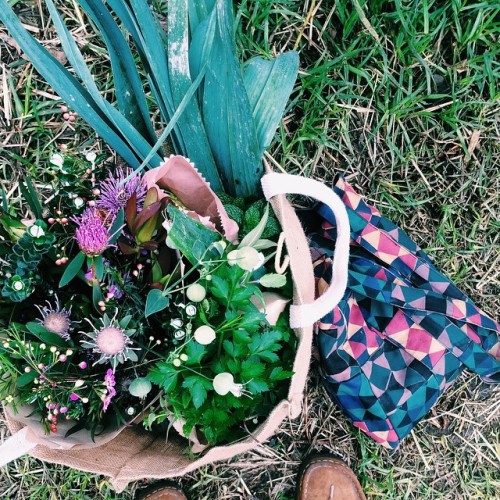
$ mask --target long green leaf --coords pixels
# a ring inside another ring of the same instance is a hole
[[[205,73],[203,68],[201,73],[200,73],[187,91],[164,131],[163,131],[158,140],[136,171],[127,176],[124,182],[129,180],[135,175],[137,171],[141,171],[149,162],[150,158],[155,154],[171,133],[182,115],[186,106],[193,97]]]
[[[109,245],[113,245],[117,241],[121,234],[121,231],[124,226],[125,214],[124,209],[120,209],[117,214],[109,230]]]
[[[209,56],[204,88],[203,105],[203,117],[212,150],[218,167],[223,176],[225,189],[232,195],[243,196],[255,195],[259,188],[259,181],[263,173],[260,150],[250,105],[242,77],[240,65],[236,55],[236,50],[231,3],[226,0],[217,0],[216,6],[217,25],[212,49]]]
[[[1,203],[3,211],[8,211],[8,202],[7,198],[6,193],[2,187],[0,187],[0,193],[2,202]]]
[[[28,33],[10,7],[6,0],[0,0],[0,19],[7,28],[10,34],[17,42],[23,51],[32,62],[38,71],[60,96],[65,101],[111,146],[128,164],[134,167],[140,165],[137,157],[129,146],[123,139],[120,133],[97,105],[90,93],[44,48]]]
[[[171,84],[172,97],[177,108],[191,87],[192,82],[190,72],[188,52],[189,44],[188,0],[170,0],[168,4],[168,67]],[[196,164],[196,160],[192,156],[193,149],[206,152],[210,157],[204,157],[202,163],[198,159],[197,167],[214,190],[222,190],[222,184],[214,162],[197,103],[194,98],[189,100],[182,115],[182,131],[187,150],[191,160]]]
[[[139,37],[149,65],[149,70],[157,84],[162,99],[170,115],[173,114],[175,108],[171,90],[167,62],[167,55],[163,40],[160,34],[160,29],[151,11],[149,4],[144,0],[128,0],[136,24]]]
[[[62,287],[69,283],[78,273],[81,269],[83,264],[85,261],[85,253],[79,252],[71,261],[67,266],[61,278],[59,283],[59,287]]]
[[[215,34],[216,24],[216,12],[214,8],[209,15],[199,23],[193,33],[189,49],[189,57],[190,69],[192,77],[196,78],[201,71],[201,69],[207,62],[212,48]]]
[[[163,117],[165,121],[170,121],[177,108],[176,104],[178,104],[182,98],[177,91],[173,89],[171,85],[178,86],[177,82],[173,83],[170,75],[166,48],[167,44],[161,28],[152,13],[149,4],[144,0],[129,0],[130,5],[138,27],[139,34],[143,39],[142,45],[149,64],[150,71],[149,76],[154,85],[158,90],[156,97],[163,101],[163,108],[167,110],[168,116]],[[217,173],[217,169],[211,149],[202,125],[197,125],[196,111],[189,111],[178,117],[178,122],[173,131],[175,135],[174,145],[176,145],[179,153],[190,158],[197,166],[199,170],[215,189],[221,186]],[[170,33],[168,33],[168,44],[173,51],[175,43],[170,42]],[[171,7],[169,3],[169,20],[173,18],[170,12]],[[191,83],[184,81],[184,89]],[[187,52],[188,46],[183,47]],[[196,106],[194,99],[192,106]]]
[[[79,0],[79,3],[97,26],[100,34],[104,39],[109,53],[113,74],[118,106],[122,113],[144,137],[149,137],[152,143],[157,139],[152,126],[142,82],[136,67],[135,61],[128,44],[117,24],[101,0]]]
[[[140,33],[139,27],[133,12],[128,4],[122,0],[107,0],[108,4],[114,12],[125,28],[130,34],[140,56],[142,64],[146,73],[148,84],[151,89],[162,116],[166,120],[170,116],[172,111],[163,100],[156,77],[150,65],[144,39]],[[180,147],[178,139],[178,134],[176,130],[171,137],[176,153],[182,154],[184,150]]]
[[[249,61],[243,73],[243,77],[254,119],[259,141],[261,156],[270,144],[280,122],[298,74],[299,58],[296,52],[291,51],[281,54],[273,60],[267,60],[257,57]]]
[[[26,177],[24,180],[19,183],[19,187],[25,199],[33,213],[37,219],[42,219],[42,207],[38,198],[38,196],[30,178]],[[25,187],[24,182],[26,185]]]
[[[69,61],[94,99],[96,103],[127,140],[129,144],[140,158],[146,157],[151,149],[151,145],[147,141],[122,114],[107,101],[102,96],[86,63],[74,40],[63,22],[52,0],[46,0],[46,3],[62,44],[64,50]],[[158,166],[162,159],[159,155],[151,160],[151,166]]]
[[[59,347],[68,347],[68,342],[59,335],[48,330],[42,325],[38,323],[34,322],[27,322],[26,326],[30,332],[42,341],[47,343],[50,345],[55,345]]]

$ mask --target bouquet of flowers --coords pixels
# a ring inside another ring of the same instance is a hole
[[[179,475],[208,462],[232,457],[269,438],[286,416],[299,415],[311,349],[313,320],[290,325],[288,308],[314,301],[314,281],[308,246],[297,216],[284,197],[273,200],[272,212],[260,191],[264,153],[275,135],[298,74],[298,54],[288,51],[268,61],[258,56],[241,65],[238,59],[231,1],[169,0],[167,15],[144,0],[76,0],[81,10],[101,36],[117,92],[113,103],[100,91],[80,49],[53,0],[44,2],[73,72],[61,64],[25,29],[6,0],[0,0],[0,20],[38,71],[64,100],[64,116],[83,118],[117,156],[111,163],[98,144],[91,146],[65,145],[6,193],[1,192],[0,227],[0,393],[12,431],[33,430],[40,421],[46,434],[31,436],[31,444],[6,456],[6,461],[40,443],[48,447],[32,455],[112,476],[118,490],[137,478]],[[171,426],[190,440],[192,452],[213,448],[196,461],[188,461],[174,440],[164,440]],[[75,442],[94,448],[91,455],[55,452],[60,446],[69,450]],[[119,443],[108,453],[107,438]],[[288,192],[280,188],[266,198]]]
[[[3,374],[0,389],[0,398],[11,406],[31,405],[49,432],[57,433],[60,418],[73,422],[69,434],[86,427],[93,435],[105,429],[120,427],[140,415],[148,429],[170,419],[187,437],[195,430],[209,445],[236,440],[254,427],[285,394],[294,356],[294,337],[282,312],[291,296],[290,280],[279,258],[282,247],[279,225],[264,202],[221,195],[225,205],[185,157],[174,156],[142,176],[127,168],[118,168],[113,175],[102,167],[94,154],[88,154],[84,161],[68,156],[55,155],[51,158],[53,174],[52,196],[44,211],[29,183],[24,190],[38,218],[21,223],[7,207],[2,216],[2,269],[0,277],[4,326],[1,333],[0,358]]]

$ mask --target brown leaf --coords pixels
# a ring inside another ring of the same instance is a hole
[[[156,187],[160,199],[167,197],[169,193],[173,194],[183,207],[191,211],[189,215],[194,217],[198,215],[199,220],[208,227],[206,219],[222,234],[230,241],[236,240],[238,233],[238,225],[229,217],[220,200],[201,175],[187,159],[181,156],[173,156],[156,168],[148,171],[144,176],[144,180],[148,188]]]

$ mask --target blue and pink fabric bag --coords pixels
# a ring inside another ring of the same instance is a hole
[[[441,395],[465,368],[480,375],[485,382],[500,382],[500,361],[499,324],[486,315],[446,277],[437,270],[427,255],[400,229],[363,200],[342,177],[338,177],[333,190],[342,200],[347,210],[351,232],[347,290],[338,305],[321,319],[317,327],[317,342],[321,356],[320,370],[326,389],[356,426],[379,443],[390,448],[396,448],[400,442],[427,413]],[[318,296],[331,283],[336,236],[336,220],[329,208],[322,204],[317,211],[322,219],[322,230],[311,236],[311,244]]]

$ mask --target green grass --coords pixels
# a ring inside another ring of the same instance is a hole
[[[298,48],[301,58],[300,76],[283,122],[270,149],[268,157],[290,172],[301,173],[330,182],[338,172],[412,236],[447,274],[484,309],[498,319],[500,307],[500,152],[499,148],[500,4],[494,2],[434,1],[288,0],[241,0],[237,6],[239,46],[244,60],[254,55],[268,56],[287,49]],[[300,420],[284,423],[282,431],[265,446],[228,464],[211,465],[181,480],[193,499],[237,498],[292,499],[296,472],[301,459],[310,451],[329,451],[346,460],[359,474],[368,498],[493,499],[499,490],[499,391],[465,372],[397,451],[390,453],[356,431],[330,401],[312,375],[305,403],[308,412]],[[33,173],[44,167],[49,153],[61,143],[80,150],[96,144],[95,135],[79,120],[74,127],[62,121],[57,102],[45,96],[50,91],[5,38],[0,37],[2,72],[6,72],[8,93],[0,92],[0,181],[5,188],[28,170]],[[23,458],[1,472],[0,493],[9,498],[130,498],[139,482],[122,495],[114,496],[107,479]],[[100,87],[112,93],[100,42],[91,36],[84,52],[100,75]],[[34,3],[17,2],[26,23],[39,27],[44,39],[54,37]],[[75,11],[67,9],[76,30],[88,31]],[[5,102],[11,103],[11,119],[5,119]]]

